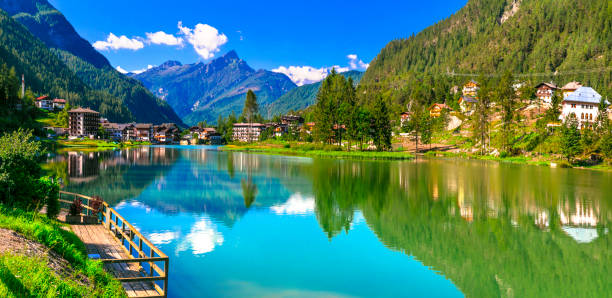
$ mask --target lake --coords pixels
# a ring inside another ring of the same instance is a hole
[[[102,197],[170,257],[169,297],[403,297],[407,296],[452,297],[609,297],[612,292],[612,240],[609,229],[612,222],[612,173],[573,169],[562,169],[457,159],[419,159],[412,161],[358,161],[276,156],[216,151],[216,147],[156,146],[115,151],[95,152],[65,152],[50,156],[45,168],[63,179],[64,190]]]

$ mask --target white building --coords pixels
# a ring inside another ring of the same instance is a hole
[[[246,142],[259,141],[260,134],[265,128],[265,124],[255,123],[236,123],[233,127],[233,140],[235,141]]]
[[[562,112],[559,118],[564,121],[568,116],[574,116],[578,121],[580,129],[586,124],[595,122],[599,115],[599,111],[598,107],[600,103],[602,96],[590,87],[581,87],[566,97],[562,103]]]
[[[42,96],[37,98],[36,99],[35,104],[37,108],[43,109],[48,111],[52,111],[53,109],[53,100],[50,99],[49,96]]]

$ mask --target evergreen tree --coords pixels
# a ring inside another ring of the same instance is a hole
[[[565,124],[561,128],[561,151],[564,157],[569,161],[575,156],[581,152],[581,135],[578,129],[578,123],[576,118],[573,114],[565,118]]]
[[[489,83],[484,76],[480,76],[479,80],[480,84],[480,89],[478,92],[478,100],[475,107],[474,113],[472,116],[472,136],[477,139],[480,144],[481,154],[484,154],[487,148],[487,141],[490,136],[490,124],[489,115],[491,111],[491,91],[489,87]]]
[[[248,90],[246,97],[242,114],[249,123],[254,123],[252,122],[256,119],[259,114],[259,107],[257,101],[256,95],[255,94],[252,90]]]
[[[390,122],[389,111],[386,103],[384,99],[379,95],[376,100],[373,108],[372,115],[372,137],[376,146],[378,151],[387,150],[391,148],[391,133],[392,131]]]
[[[508,71],[506,71],[499,82],[496,92],[497,101],[501,104],[502,112],[502,125],[500,133],[502,150],[506,152],[509,152],[511,148],[511,142],[514,137],[516,132],[514,127],[515,125],[515,119],[517,118],[518,114],[516,110],[518,104],[513,87],[513,79],[512,74]]]

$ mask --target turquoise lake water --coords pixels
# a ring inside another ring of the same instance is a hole
[[[612,173],[513,165],[479,161],[422,159],[415,161],[352,161],[220,152],[214,147],[165,146],[103,152],[64,152],[50,158],[46,167],[62,178],[65,190],[102,197],[170,257],[169,297],[562,297],[603,297],[612,292],[611,272],[612,258],[609,228],[612,218]]]

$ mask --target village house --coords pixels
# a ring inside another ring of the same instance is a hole
[[[479,83],[473,80],[469,80],[463,87],[462,92],[464,96],[475,97],[477,96],[479,88]]]
[[[52,111],[53,109],[53,100],[50,99],[50,97],[45,95],[46,96],[41,96],[37,98],[36,97],[35,103],[36,107],[42,109],[49,111]]]
[[[134,125],[134,130],[135,140],[140,141],[150,141],[152,140],[153,132],[153,125],[151,124],[146,124],[140,123]]]
[[[567,97],[581,87],[583,86],[578,82],[574,82],[576,81],[568,83],[566,85],[561,88],[561,90],[563,95],[563,99],[567,98]]]
[[[117,124],[117,128],[121,133],[121,140],[124,141],[132,141],[136,139],[135,134],[134,124],[132,123],[128,123],[126,124]]]
[[[153,131],[154,136],[153,137],[156,142],[161,143],[169,143],[178,142],[180,138],[180,130],[176,124],[172,123],[165,123],[163,124],[154,126]]]
[[[52,103],[53,109],[57,111],[62,110],[64,109],[66,104],[66,100],[62,99],[54,99]]]
[[[232,139],[235,141],[246,142],[254,141],[258,141],[262,131],[265,129],[265,125],[260,123],[235,123],[233,127],[233,135]]]
[[[308,122],[303,125],[301,130],[310,135],[312,132],[315,126],[315,122]]]
[[[460,108],[463,113],[470,114],[474,112],[475,106],[478,101],[477,99],[472,97],[466,96],[462,96],[459,100],[459,104]]]
[[[123,133],[118,124],[117,123],[103,122],[102,124],[101,122],[102,129],[103,128],[108,136],[109,139],[116,141],[121,141],[123,137]]]
[[[445,110],[448,111],[452,111],[452,110],[449,106],[445,104],[435,103],[429,108],[430,116],[430,117],[435,118],[440,117],[441,113]]]
[[[566,118],[571,117],[575,117],[578,121],[580,129],[596,121],[599,114],[599,109],[598,109],[602,96],[590,87],[583,87],[585,86],[579,88],[562,101],[562,111],[560,116],[560,120],[565,121]]]
[[[554,94],[558,88],[556,85],[551,82],[552,83],[541,83],[536,86],[536,97],[540,100],[545,102],[546,103],[550,103],[552,102],[552,98]]]
[[[73,137],[87,137],[94,138],[97,134],[100,123],[100,114],[96,111],[86,108],[77,108],[69,111],[69,135]]]

